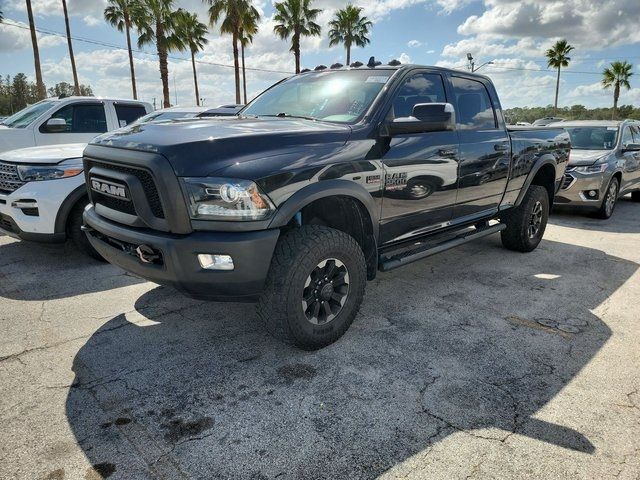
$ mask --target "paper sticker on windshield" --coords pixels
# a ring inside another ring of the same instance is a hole
[[[389,76],[370,76],[366,78],[366,83],[386,83],[389,78]]]
[[[618,127],[607,127],[607,130],[613,131],[617,131]]]

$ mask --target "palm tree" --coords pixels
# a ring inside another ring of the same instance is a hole
[[[240,89],[239,43],[243,28],[243,21],[247,16],[259,18],[259,13],[251,3],[250,0],[203,0],[210,5],[209,11],[210,25],[212,26],[220,21],[220,34],[230,34],[232,38],[234,63],[236,103],[241,103]]]
[[[137,93],[134,64],[132,51],[130,30],[133,25],[133,18],[137,18],[140,13],[140,4],[138,0],[109,0],[109,5],[104,11],[104,16],[106,21],[113,26],[120,32],[124,31],[126,35],[130,69],[132,87],[133,99],[137,99]]]
[[[67,9],[66,0],[62,0],[63,11],[64,15],[66,29],[66,33],[69,52],[71,64],[74,83],[74,90],[73,88],[74,95],[80,95],[80,89],[76,67],[71,37],[68,12]]]
[[[545,54],[548,60],[548,67],[557,68],[557,77],[555,97],[554,107],[554,111],[557,111],[559,90],[560,73],[561,67],[567,67],[571,59],[568,55],[575,48],[568,44],[567,40],[560,40],[555,43],[553,47],[547,50]]]
[[[179,13],[173,9],[174,0],[140,0],[140,14],[133,20],[139,32],[138,44],[139,48],[149,43],[155,43],[159,61],[159,66],[163,92],[163,104],[164,108],[170,107],[168,60],[168,53],[173,50],[179,50],[185,47],[177,32],[177,26]]]
[[[255,16],[253,11],[247,11],[242,20],[242,26],[240,32],[239,40],[241,48],[242,72],[243,94],[244,104],[247,104],[247,88],[246,79],[245,56],[245,49],[249,44],[253,42],[253,36],[258,32],[258,21],[261,19],[257,11]]]
[[[26,4],[31,36],[34,58],[34,62],[36,78],[36,87],[38,99],[44,99],[46,96],[46,91],[42,76],[37,38],[35,24],[31,4],[31,0],[26,0]]]
[[[624,62],[617,61],[610,63],[610,67],[604,68],[602,84],[605,89],[612,87],[614,87],[614,102],[612,114],[612,119],[615,119],[617,115],[617,109],[621,86],[627,89],[630,89],[630,85],[629,80],[633,73],[632,71],[633,65],[625,61]]]
[[[196,105],[200,107],[200,100],[195,59],[195,54],[202,50],[208,42],[206,35],[208,31],[206,25],[199,21],[196,14],[179,9],[180,14],[178,22],[178,31],[180,38],[184,44],[184,47],[189,49],[191,56],[196,99]]]
[[[291,37],[291,50],[295,58],[295,72],[300,74],[300,40],[302,36],[320,36],[321,32],[321,27],[314,21],[321,12],[321,9],[314,9],[310,8],[311,0],[285,0],[275,4],[276,13],[274,16],[274,20],[279,23],[274,26],[274,32],[283,40]]]
[[[344,9],[338,10],[335,14],[333,20],[329,22],[330,29],[329,34],[330,44],[328,45],[332,46],[343,43],[346,49],[346,66],[350,65],[351,61],[351,50],[352,44],[362,48],[371,42],[366,36],[373,25],[367,18],[360,15],[363,9],[360,7],[355,7],[351,5],[347,5]]]

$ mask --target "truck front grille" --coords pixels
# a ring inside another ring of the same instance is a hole
[[[4,162],[0,162],[0,193],[8,194],[13,192],[25,184],[19,177],[16,165]]]
[[[149,206],[154,216],[161,219],[165,218],[164,212],[158,192],[154,181],[150,173],[146,170],[126,166],[100,162],[86,158],[86,163],[85,167],[87,172],[93,167],[98,167],[123,173],[134,175],[141,183]],[[134,206],[132,202],[115,198],[92,191],[91,196],[95,203],[99,203],[108,208],[133,215],[136,214]]]

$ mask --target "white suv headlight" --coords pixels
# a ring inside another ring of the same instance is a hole
[[[52,180],[76,176],[83,171],[83,167],[82,158],[78,158],[63,161],[57,164],[49,165],[19,165],[17,168],[19,177],[25,182]]]
[[[269,198],[260,192],[257,185],[253,181],[239,179],[217,178],[213,177],[207,178],[190,177],[182,179],[188,203],[191,218],[195,220],[261,220],[269,217],[275,208]]]

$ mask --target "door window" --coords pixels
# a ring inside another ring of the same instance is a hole
[[[64,119],[67,125],[66,133],[102,133],[107,132],[107,125],[104,107],[102,104],[71,104],[62,108],[53,114],[51,118],[60,118]],[[46,130],[41,127],[41,133],[48,133]]]
[[[390,119],[397,118],[412,116],[413,107],[417,104],[426,103],[437,103],[446,102],[446,98],[443,81],[441,76],[437,74],[424,73],[420,73],[411,76],[405,80],[395,97],[390,114]]]
[[[456,114],[457,128],[465,130],[479,130],[496,129],[497,125],[495,113],[487,90],[484,84],[478,81],[460,77],[452,77],[453,90],[456,98],[457,108]]]
[[[124,104],[116,104],[114,105],[118,121],[118,126],[123,127],[128,125],[143,116],[147,113],[145,107],[140,105]]]

